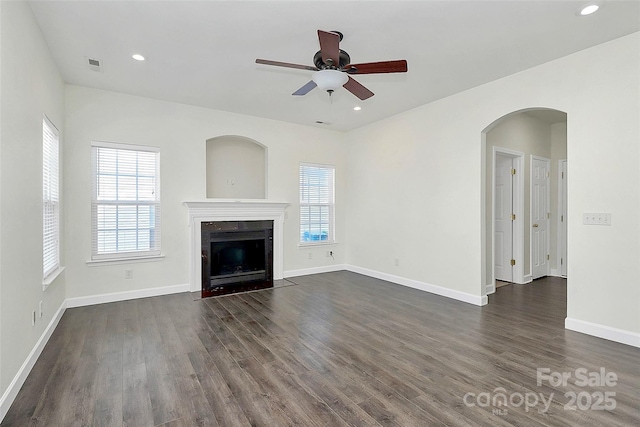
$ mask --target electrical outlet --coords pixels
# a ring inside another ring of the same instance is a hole
[[[312,259],[313,258],[313,254],[314,253],[310,252],[308,254],[308,259]]]
[[[37,317],[42,318],[43,316],[43,301],[40,301],[39,303],[38,312],[39,316]]]
[[[399,266],[400,263],[398,258],[395,258],[394,261],[395,266]]]
[[[133,271],[132,269],[128,269],[126,270],[125,271],[125,279],[132,279],[133,277]]]
[[[326,257],[331,257],[332,259],[333,255],[333,251],[326,251]]]

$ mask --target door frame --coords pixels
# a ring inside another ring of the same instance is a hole
[[[529,216],[530,220],[528,225],[529,229],[529,238],[530,246],[529,250],[530,258],[530,262],[531,280],[534,276],[533,256],[534,258],[533,243],[533,225],[534,202],[533,179],[534,169],[533,165],[535,160],[545,162],[547,165],[547,174],[546,181],[547,185],[546,198],[547,211],[545,239],[546,245],[546,253],[550,254],[550,227],[551,221],[549,216],[551,208],[550,204],[551,182],[550,178],[551,168],[551,159],[531,154],[529,171],[530,173],[529,179],[530,185],[529,194],[530,198],[529,203]],[[547,258],[546,267],[546,276],[550,276],[550,260]]]
[[[491,194],[491,253],[487,255],[491,257],[491,280],[486,289],[487,294],[494,293],[496,288],[495,271],[495,193],[496,177],[495,168],[497,155],[513,158],[516,172],[513,176],[513,197],[512,201],[515,218],[513,225],[513,254],[516,261],[513,272],[513,283],[525,284],[524,277],[524,181],[523,177],[524,169],[524,161],[525,153],[501,147],[494,146],[492,151]]]
[[[561,277],[567,277],[566,271],[567,263],[567,245],[568,237],[566,232],[567,228],[567,215],[568,211],[567,202],[567,183],[566,179],[568,178],[567,169],[567,159],[562,159],[558,161],[558,203],[557,208],[558,212],[557,219],[557,258],[556,263],[557,269],[557,275]]]

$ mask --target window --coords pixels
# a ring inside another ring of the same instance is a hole
[[[52,279],[60,267],[60,247],[59,243],[60,235],[60,215],[59,182],[59,141],[58,132],[54,125],[45,117],[43,120],[43,281],[48,284],[48,279]]]
[[[300,242],[306,244],[334,242],[334,168],[330,166],[307,164],[300,164]]]
[[[92,260],[119,259],[160,255],[160,204],[159,181],[159,152],[157,148],[100,142],[92,142],[93,181],[92,204]]]

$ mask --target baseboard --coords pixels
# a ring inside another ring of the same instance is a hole
[[[562,278],[566,278],[566,276],[563,276],[560,271],[561,270],[555,269],[550,269],[549,276]]]
[[[99,304],[143,298],[191,291],[190,290],[190,284],[182,284],[163,287],[150,288],[137,290],[87,296],[81,297],[69,298],[66,300],[68,308],[78,307]]]
[[[640,333],[633,332],[584,321],[567,317],[565,320],[565,328],[574,331],[601,338],[620,343],[640,348]]]
[[[495,293],[496,289],[496,285],[494,284],[490,284],[485,286],[485,294],[488,295]]]
[[[292,270],[284,271],[284,278],[303,276],[307,275],[324,273],[345,270],[346,266],[343,264],[336,264],[327,266],[315,267],[304,269]]]
[[[447,288],[394,275],[352,265],[345,265],[344,269],[357,273],[387,281],[420,290],[479,306],[485,306],[488,302],[488,296],[480,296],[454,290]]]
[[[65,299],[43,332],[41,336],[27,357],[0,399],[0,422],[3,420],[16,397],[48,341],[63,315],[67,307],[67,302]]]

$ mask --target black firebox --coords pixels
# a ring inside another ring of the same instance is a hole
[[[214,296],[273,287],[273,220],[263,221],[233,221],[203,222],[201,230],[202,276],[202,297]]]

